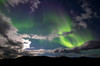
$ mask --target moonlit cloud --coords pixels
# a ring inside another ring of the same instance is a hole
[[[12,6],[13,7],[20,5],[18,4],[21,3],[23,4],[28,2],[28,0],[7,0],[8,4]]]
[[[62,34],[57,34],[57,31],[56,33],[54,32],[53,32],[50,34],[45,36],[39,35],[34,34],[36,35],[32,34],[29,34],[31,35],[27,34],[21,34],[20,36],[24,38],[34,39],[41,40],[45,40],[52,41],[54,39],[59,37],[60,36],[68,36],[68,35],[73,33],[73,31],[69,32],[65,32]]]
[[[23,39],[23,46],[22,50],[25,50],[26,48],[30,48],[31,40],[30,42],[27,38],[27,40]]]
[[[50,53],[54,50],[41,49],[36,49],[34,50],[25,50],[30,54],[32,54],[29,56],[39,56],[39,54]]]
[[[27,40],[20,36],[21,35],[17,33],[18,29],[13,26],[12,23],[11,19],[10,18],[5,16],[4,14],[0,13],[0,40],[1,38],[0,43],[0,48],[1,46],[0,51],[2,56],[0,56],[1,59],[3,55],[4,56],[5,56],[9,58],[11,55],[13,59],[13,56],[16,57],[19,55],[20,55],[20,53],[24,52],[21,50],[23,50],[30,47],[31,41]]]
[[[19,5],[19,4],[23,4],[30,3],[31,6],[29,8],[31,9],[30,13],[34,12],[35,10],[36,8],[37,10],[39,3],[40,5],[40,1],[38,0],[5,0],[4,2],[3,0],[5,7],[7,7],[8,12],[9,11],[9,7],[15,7]]]
[[[30,8],[31,8],[30,14],[31,13],[35,11],[36,8],[37,10],[39,3],[40,5],[40,1],[38,0],[34,0],[30,2],[32,5]]]
[[[27,34],[21,34],[20,36],[24,38],[31,38],[31,36]]]
[[[46,40],[48,38],[45,36],[34,35],[30,38],[35,39],[39,39]]]
[[[18,32],[18,29],[12,25],[12,23],[11,18],[7,17],[2,13],[0,11],[0,40],[1,38],[0,43],[0,47],[2,47],[0,50],[1,54],[0,52],[0,58],[4,58],[3,57],[1,57],[5,55],[5,57],[7,53],[10,55],[6,56],[9,58],[9,56],[14,55],[14,57],[17,57],[19,55],[23,55],[23,53],[26,48],[30,48],[31,41],[28,39],[23,39],[26,38],[30,38],[30,36],[25,34],[22,35],[16,32]],[[4,0],[3,2],[8,11],[10,11],[9,8],[11,7],[15,7],[19,5],[19,4],[23,4],[30,3],[31,6],[29,8],[32,10],[29,12],[33,13],[32,12],[36,10],[34,9],[37,9],[40,2],[39,0]],[[13,59],[13,56],[12,57]]]
[[[27,48],[30,48],[31,41],[28,39],[23,39],[26,38],[30,38],[30,36],[26,34],[20,35],[22,34],[17,33],[18,31],[18,29],[12,25],[12,23],[11,18],[7,17],[2,13],[0,11],[0,40],[1,38],[0,43],[0,47],[2,47],[0,50],[1,54],[0,52],[0,58],[6,58],[1,56],[6,56],[7,52],[9,55],[7,57],[9,58],[12,54],[13,56],[12,55],[12,59],[14,55],[14,57],[18,57],[17,56],[25,54],[26,53],[22,53],[25,52],[26,47]],[[4,1],[4,3],[8,10],[9,10],[9,7],[15,7],[19,5],[20,3],[24,4],[28,2],[31,2],[29,3],[33,6],[30,6],[30,7],[32,11],[30,12],[33,12],[33,8],[35,11],[35,8],[38,8],[38,4],[41,3],[37,0],[8,0]]]

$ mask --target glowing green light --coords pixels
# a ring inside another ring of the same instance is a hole
[[[88,31],[90,30],[86,30],[82,31],[77,31],[74,33],[70,34],[67,36],[59,36],[60,41],[59,42],[60,44],[69,48],[77,47],[80,46],[86,42],[93,39],[93,38],[90,32]],[[70,17],[68,15],[64,14],[60,15],[55,13],[50,13],[46,15],[44,21],[46,22],[50,21],[56,23],[54,27],[55,27],[55,30],[58,30],[58,34],[63,34],[64,32],[68,32],[72,31],[74,27],[72,25],[72,21]]]
[[[27,19],[22,22],[13,22],[13,25],[20,30],[26,29],[30,29],[34,26],[33,22],[34,23],[31,19]]]
[[[61,44],[65,46],[70,48],[74,47],[70,42],[70,41],[62,36],[58,37],[60,38]]]

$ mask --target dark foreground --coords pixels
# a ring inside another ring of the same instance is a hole
[[[51,63],[58,64],[64,64],[62,63],[67,64],[73,65],[71,64],[75,65],[73,64],[78,64],[79,66],[80,62],[82,64],[87,64],[85,63],[92,64],[99,64],[100,63],[100,59],[98,58],[85,58],[87,57],[74,58],[60,57],[54,58],[42,56],[35,57],[31,57],[25,56],[26,57],[22,57],[14,59],[6,59],[0,60],[0,63],[7,64],[17,64],[15,63],[20,64],[20,63],[23,64],[34,64],[32,65],[37,64],[53,64]]]

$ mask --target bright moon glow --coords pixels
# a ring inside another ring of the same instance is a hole
[[[23,50],[28,49],[26,48],[30,48],[31,41],[27,40],[23,40]]]

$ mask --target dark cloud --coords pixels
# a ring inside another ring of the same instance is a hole
[[[17,52],[19,51],[14,50],[16,49],[12,49],[9,47],[0,47],[0,52],[2,52],[2,54],[0,54],[0,58],[4,59],[5,58],[14,58],[18,56],[19,55],[21,54]]]
[[[87,50],[96,49],[100,49],[100,41],[99,40],[97,41],[91,41],[87,42],[81,46],[73,49],[74,51],[74,49],[83,50]]]
[[[16,35],[17,34],[17,30],[12,25],[10,20],[10,18],[6,17],[5,15],[0,13],[0,38],[1,40],[0,40],[0,59],[2,59],[2,58],[14,58],[17,57],[18,55],[21,55],[20,53],[21,53],[21,51],[23,46],[22,44],[23,44],[21,41],[20,42],[19,41],[18,42],[16,38],[11,39],[12,36],[18,36]],[[13,33],[16,33],[16,34],[13,34]],[[12,31],[12,29],[14,30]],[[11,32],[11,35],[10,35]],[[12,35],[12,36],[11,35]],[[11,37],[10,36],[11,36]],[[19,37],[20,37],[20,36]],[[15,40],[16,40],[16,41]]]
[[[10,25],[7,23],[9,22],[7,22],[2,19],[4,17],[0,15],[0,34],[4,36],[5,38],[9,38],[8,37],[6,34],[9,29],[10,29]]]
[[[83,44],[82,46],[73,48],[74,49],[56,49],[52,51],[55,53],[81,53],[81,51],[90,50],[96,49],[100,49],[100,41],[99,40],[97,41],[89,41]]]

